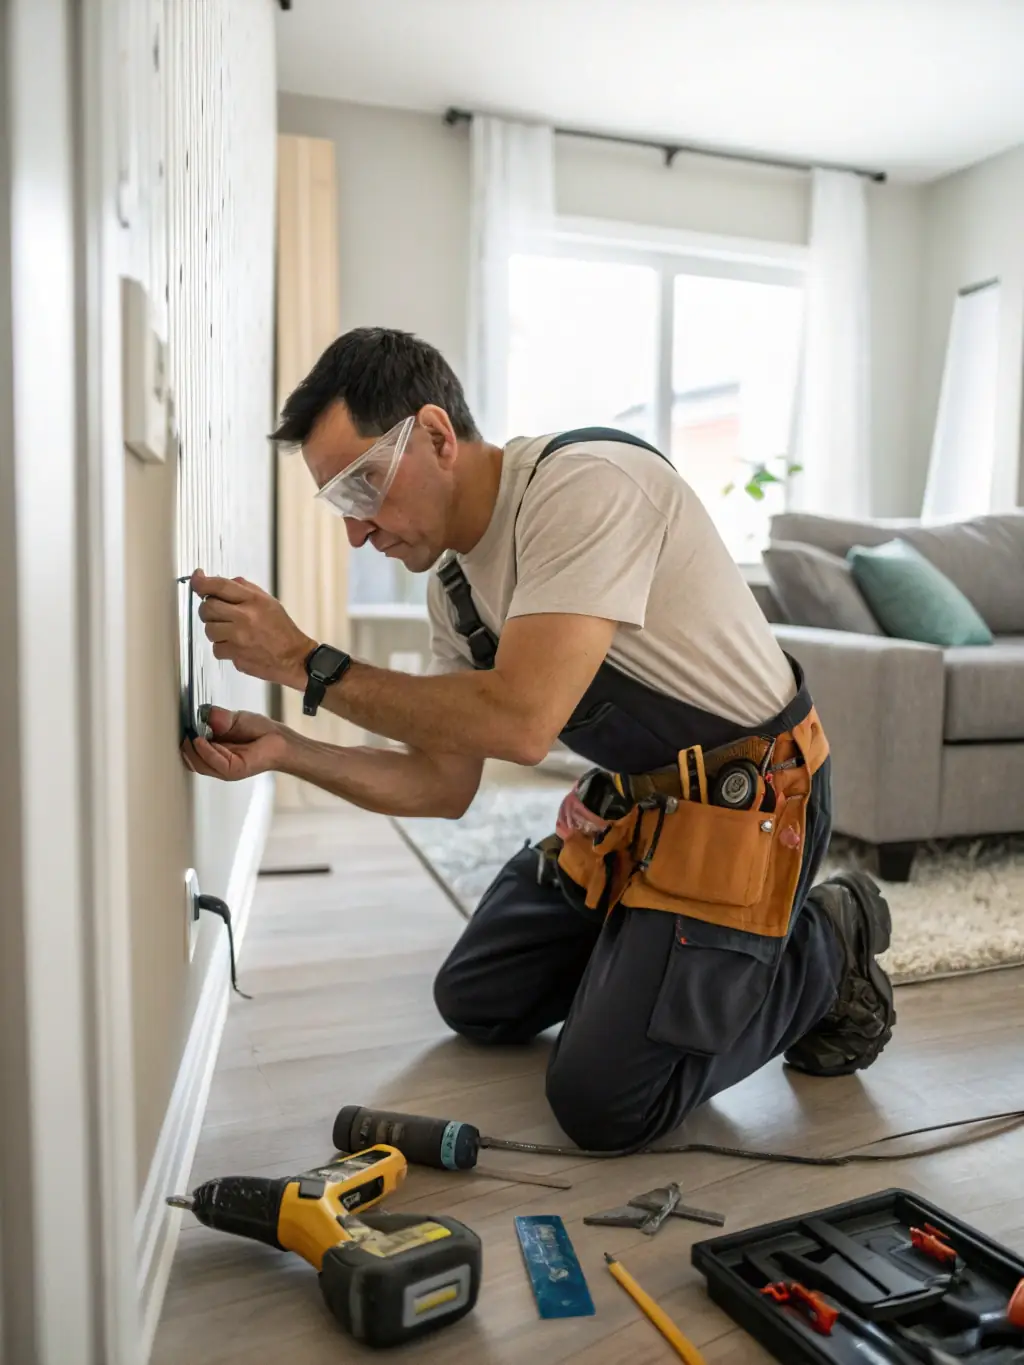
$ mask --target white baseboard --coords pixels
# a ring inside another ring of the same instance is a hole
[[[149,1360],[177,1243],[181,1213],[166,1206],[166,1195],[185,1190],[195,1153],[225,1023],[230,994],[229,961],[225,936],[224,946],[213,953],[208,964],[178,1074],[136,1216],[135,1227],[141,1330],[140,1362]],[[225,898],[230,909],[237,951],[243,942],[256,886],[256,880],[274,807],[274,778],[269,773],[256,778],[251,801],[240,835]]]

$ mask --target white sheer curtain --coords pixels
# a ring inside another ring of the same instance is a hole
[[[922,510],[922,519],[968,518],[995,510],[996,418],[998,395],[1000,309],[1000,282],[992,281],[983,286],[959,292],[954,305]]]
[[[510,333],[508,265],[512,254],[538,240],[552,225],[554,214],[554,174],[553,133],[550,127],[476,115],[471,124],[471,224],[467,398],[485,438],[501,444],[513,434],[506,430],[509,344]]]
[[[804,335],[793,455],[803,472],[794,476],[789,492],[790,508],[856,518],[870,515],[870,279],[866,179],[853,173],[817,169],[813,170],[810,250],[805,299]]]

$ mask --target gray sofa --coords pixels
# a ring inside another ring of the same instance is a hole
[[[880,876],[903,881],[909,876],[916,844],[935,838],[1024,832],[1024,511],[929,527],[913,521],[854,522],[789,512],[772,518],[771,545],[809,545],[843,558],[853,544],[874,545],[902,536],[937,566],[970,600],[996,637],[991,645],[944,648],[873,633],[795,623],[792,599],[787,610],[780,600],[781,579],[758,594],[781,644],[803,667],[831,745],[833,760],[834,829],[877,846]]]

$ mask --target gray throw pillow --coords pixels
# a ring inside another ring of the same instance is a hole
[[[898,534],[922,554],[963,593],[994,634],[1024,632],[1024,514],[1019,512],[978,516],[967,521],[917,527]]]
[[[862,595],[848,561],[812,545],[782,541],[770,543],[763,552],[763,559],[776,598],[789,624],[876,635],[884,634]]]

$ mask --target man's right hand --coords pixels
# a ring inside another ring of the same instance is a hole
[[[231,712],[223,708],[210,707],[207,722],[213,733],[213,740],[200,738],[182,743],[182,756],[187,766],[195,773],[225,781],[243,780],[264,772],[276,770],[283,759],[287,748],[286,730],[283,726],[267,717],[251,712]]]

